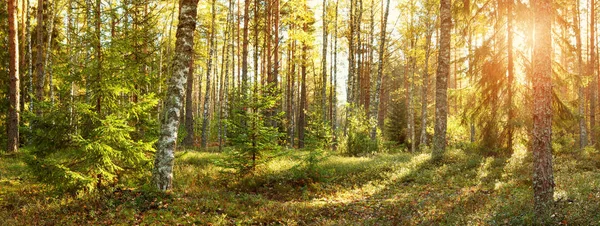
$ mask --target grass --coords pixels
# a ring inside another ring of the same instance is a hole
[[[19,155],[0,155],[0,225],[80,225],[84,224],[149,225],[159,224],[168,225],[247,225],[251,224],[292,225],[525,225],[532,224],[531,156],[521,147],[508,157],[490,157],[455,148],[448,151],[443,163],[431,164],[429,153],[414,153],[381,154],[368,157],[346,157],[332,155],[318,165],[318,177],[307,177],[302,168],[297,168],[302,151],[279,157],[262,167],[252,176],[240,178],[214,165],[214,161],[222,157],[220,153],[191,151],[177,153],[173,192],[162,193],[143,188],[121,188],[82,198],[70,198],[53,194],[50,188],[33,181]],[[553,220],[558,224],[589,225],[600,225],[600,155],[597,151],[586,149],[580,152],[558,153],[554,158],[556,212]]]

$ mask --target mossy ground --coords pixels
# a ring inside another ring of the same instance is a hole
[[[512,155],[504,157],[486,157],[474,151],[451,148],[441,163],[432,164],[428,153],[414,153],[380,154],[368,157],[346,157],[331,155],[320,164],[316,172],[309,176],[300,168],[296,167],[303,152],[296,152],[276,158],[267,165],[258,169],[254,175],[241,178],[233,174],[225,173],[213,163],[223,155],[216,153],[190,151],[177,153],[174,189],[168,193],[162,193],[143,188],[120,188],[94,195],[76,198],[54,195],[49,187],[34,182],[19,154],[0,156],[0,225],[83,225],[87,224],[146,225],[246,225],[250,224],[297,225],[510,225],[528,225],[532,223],[531,157],[524,148],[517,148]],[[556,189],[555,194],[556,208],[553,220],[558,224],[587,225],[600,225],[600,153],[585,148],[583,151],[555,154],[554,165]]]

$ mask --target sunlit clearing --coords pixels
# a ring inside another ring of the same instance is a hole
[[[339,191],[331,197],[314,200],[311,204],[314,205],[320,205],[333,202],[338,203],[346,203],[358,200],[363,200],[375,194],[380,192],[387,187],[392,184],[416,171],[420,167],[431,159],[431,154],[422,154],[414,156],[408,163],[399,163],[395,164],[392,171],[384,173],[385,180],[379,181],[370,181],[363,185],[354,189]],[[394,201],[392,197],[384,201]]]

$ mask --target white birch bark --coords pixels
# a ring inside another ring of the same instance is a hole
[[[180,10],[179,19],[179,23],[176,34],[176,53],[173,60],[173,73],[168,82],[167,96],[165,101],[166,115],[166,119],[162,124],[161,129],[161,133],[155,158],[153,173],[153,182],[158,189],[164,191],[172,188],[173,173],[174,153],[176,148],[177,134],[180,121],[182,102],[185,91],[186,80],[190,69],[189,61],[192,57],[194,44],[193,37],[194,31],[196,27],[196,20],[198,0],[182,0]]]

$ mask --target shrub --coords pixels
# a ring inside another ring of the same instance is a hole
[[[113,186],[125,182],[127,178],[139,178],[143,173],[148,171],[151,165],[150,157],[154,150],[152,146],[155,140],[141,139],[131,138],[140,132],[132,124],[140,121],[136,118],[145,116],[134,112],[148,112],[157,102],[151,98],[144,102],[134,103],[105,117],[99,116],[92,106],[85,104],[72,105],[73,111],[77,113],[70,121],[71,113],[65,109],[69,109],[69,106],[58,105],[52,106],[44,106],[43,116],[32,116],[33,129],[31,133],[31,149],[26,161],[32,172],[39,181],[50,185],[63,192],[74,194],[84,192],[90,192],[102,187]]]
[[[231,102],[229,118],[226,120],[227,130],[227,139],[228,143],[232,148],[225,151],[225,159],[216,163],[225,168],[233,169],[238,173],[244,175],[253,172],[257,166],[265,163],[281,151],[278,141],[283,134],[277,128],[268,124],[273,121],[278,121],[282,115],[280,114],[273,115],[265,114],[268,110],[275,108],[277,103],[280,98],[278,95],[261,95],[261,92],[254,92],[254,94],[244,97],[238,91],[232,94],[234,100]],[[265,91],[262,87],[259,91]]]
[[[361,109],[354,109],[350,114],[348,118],[347,126],[348,126],[347,130],[346,145],[345,154],[351,156],[359,156],[367,154],[371,154],[377,152],[379,148],[379,143],[377,139],[373,140],[371,139],[370,134],[371,129],[375,121],[372,121],[367,118],[365,112]]]

